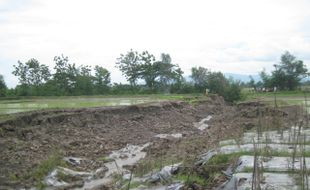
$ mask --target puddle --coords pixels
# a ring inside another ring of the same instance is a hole
[[[294,179],[290,174],[280,173],[263,173],[262,179],[260,185],[262,190],[263,189],[282,190],[288,190],[286,189],[294,190],[298,190],[301,188],[300,187],[296,185],[296,183]],[[252,173],[238,173],[233,175],[236,177],[238,182],[238,190],[246,190],[251,189],[252,185]]]
[[[176,182],[178,183],[174,183],[169,185],[160,185],[152,187],[140,186],[136,188],[132,189],[133,190],[181,190],[181,189],[184,185],[184,184],[180,182]]]
[[[57,176],[58,170],[56,169],[54,170],[46,177],[45,176],[44,183],[48,186],[55,186],[53,187],[65,186],[69,184],[63,181],[58,180]]]
[[[84,172],[76,171],[66,168],[60,167],[58,167],[52,171],[49,175],[45,177],[44,182],[48,187],[47,189],[54,189],[51,187],[56,187],[59,189],[69,189],[75,185],[80,186],[82,185],[82,181],[87,181],[91,179],[92,179],[95,174],[96,173],[88,172]],[[81,179],[78,181],[76,181],[71,184],[68,183],[61,180],[59,180],[57,176],[59,172],[60,172],[68,176],[69,176]]]
[[[58,188],[66,188],[71,187],[77,182],[69,183],[57,179],[58,172],[61,172],[69,176],[77,177],[85,183],[79,183],[79,188],[73,188],[79,190],[98,188],[98,189],[103,188],[103,186],[112,182],[113,178],[112,174],[116,173],[122,175],[130,173],[131,172],[127,170],[123,167],[133,165],[138,161],[146,156],[146,152],[141,151],[145,148],[151,144],[147,143],[141,146],[128,144],[127,146],[119,150],[113,152],[107,157],[113,161],[106,163],[105,167],[99,168],[97,170],[90,172],[75,171],[67,168],[58,167],[48,175],[45,179],[45,184],[49,186],[48,189],[53,189],[53,187]],[[72,165],[79,165],[82,159],[73,157],[66,157],[63,159]],[[102,175],[100,174],[104,174],[104,178],[97,178]]]
[[[194,127],[196,127],[198,129],[202,131],[208,128],[210,126],[207,124],[207,120],[208,121],[213,118],[211,117],[213,116],[209,115],[207,117],[203,119],[199,122],[194,123]]]
[[[220,142],[219,145],[218,152],[225,154],[244,152],[253,153],[254,149],[253,140],[255,140],[257,149],[264,149],[271,154],[275,156],[265,157],[258,157],[258,161],[264,171],[261,175],[261,181],[260,183],[261,189],[274,189],[278,190],[291,189],[300,189],[300,183],[296,180],[301,180],[300,174],[300,170],[303,164],[300,158],[297,156],[293,164],[292,156],[284,157],[279,157],[275,155],[283,153],[285,154],[293,153],[295,147],[299,154],[303,149],[306,152],[310,151],[310,146],[308,143],[310,140],[310,128],[302,128],[300,131],[300,135],[298,135],[298,127],[292,127],[283,131],[263,131],[259,137],[256,132],[248,132],[244,133],[242,138],[238,139],[230,139]],[[252,188],[252,179],[253,173],[245,173],[245,171],[252,170],[254,167],[254,156],[244,155],[239,158],[239,163],[241,163],[235,170],[236,173],[233,176],[226,184],[231,185],[238,185],[233,189],[244,190]],[[305,167],[310,169],[310,157],[305,157]],[[304,140],[306,140],[306,145],[296,144]],[[296,170],[296,174],[291,173],[293,168]]]
[[[123,167],[133,165],[141,159],[145,157],[147,153],[142,151],[143,149],[150,145],[150,143],[145,144],[141,146],[133,145],[128,145],[124,148],[116,151],[114,151],[107,157],[109,158],[114,160],[114,161],[106,163],[105,165],[108,169],[109,170],[105,173],[105,177],[101,179],[97,179],[89,181],[86,181],[82,189],[90,189],[104,185],[110,183],[113,179],[113,178],[112,174],[115,173],[123,175],[130,172]]]
[[[114,151],[107,157],[114,160],[113,162],[109,162],[104,165],[109,169],[107,173],[106,174],[107,177],[116,172],[117,173],[123,173],[127,171],[127,170],[122,167],[127,165],[131,165],[135,164],[138,161],[146,156],[146,152],[143,152],[142,150],[150,145],[150,143],[147,143],[141,146],[133,145],[128,145],[124,148],[116,151]]]
[[[280,133],[281,132],[275,131],[271,131],[263,132],[259,139],[260,142],[280,143],[289,143],[296,142],[296,140],[298,139],[294,139],[294,132],[295,134],[295,138],[296,138],[298,131],[298,129],[291,128],[293,129],[289,130],[286,130]],[[258,137],[256,133],[252,132],[246,132],[248,133],[244,133],[244,137],[242,138],[242,142],[244,143],[248,143],[253,141],[253,137],[256,141],[258,138]],[[309,129],[305,129],[300,131],[303,135],[306,135],[306,141],[310,141],[310,131]]]
[[[268,158],[264,157],[259,157],[259,163],[262,164],[264,170],[266,170],[272,172],[279,172],[290,171],[294,168],[294,169],[299,170],[301,167],[300,162],[300,158],[296,158],[296,159],[293,167],[292,158],[293,157],[272,157]],[[254,156],[241,156],[239,159],[240,163],[241,163],[236,169],[237,172],[241,172],[246,168],[253,168],[254,162]],[[306,166],[306,168],[310,168],[310,158],[305,158]]]
[[[258,137],[257,133],[253,132],[246,132],[242,138],[237,141],[233,139],[226,140],[219,143],[220,146],[230,145],[245,144],[253,143],[253,138],[256,142],[263,143],[267,143],[286,144],[290,144],[298,142],[298,138],[297,140],[296,136],[294,140],[294,133],[295,133],[297,137],[298,130],[293,127],[289,130],[286,130],[280,133],[279,131],[267,131],[263,132],[259,138]],[[306,136],[305,138],[306,142],[310,142],[310,129],[303,129],[302,128],[301,133]],[[301,137],[302,139],[303,141],[303,137]]]
[[[223,154],[228,154],[242,152],[253,152],[254,150],[254,145],[252,144],[245,144],[241,145],[228,145],[220,147],[219,147],[218,151]],[[279,152],[292,153],[294,148],[294,145],[282,144],[257,144],[257,148],[259,149],[263,149],[265,148],[268,150],[277,151]],[[305,151],[310,151],[310,145],[305,145]],[[301,149],[299,148],[301,147],[297,146],[297,150]]]
[[[156,138],[160,138],[164,139],[171,138],[182,138],[183,135],[180,133],[177,133],[173,134],[159,134],[155,135]]]

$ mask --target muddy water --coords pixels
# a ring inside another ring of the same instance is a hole
[[[124,148],[117,151],[113,151],[108,157],[112,159],[115,160],[104,165],[108,168],[108,172],[106,174],[107,177],[114,173],[124,173],[128,172],[127,170],[123,168],[123,166],[132,165],[136,163],[138,161],[146,156],[146,152],[143,152],[142,150],[150,145],[150,143],[147,143],[141,146],[132,145],[128,145]]]
[[[242,152],[253,152],[254,150],[254,145],[252,144],[243,144],[239,145],[229,145],[223,146],[219,148],[219,152],[224,154],[228,154]],[[258,144],[257,146],[263,149],[267,149],[273,151],[281,152],[285,152],[292,153],[294,149],[294,145],[284,144]],[[306,151],[310,151],[310,145],[306,145],[305,148]],[[296,147],[299,148],[299,146]]]
[[[299,138],[295,136],[298,132],[298,127],[293,127],[289,129],[281,132],[275,131],[266,131],[258,138],[257,133],[249,132],[244,133],[244,136],[239,139],[230,139],[220,142],[220,146],[217,150],[218,153],[226,154],[242,152],[244,154],[254,153],[254,147],[253,142],[258,143],[255,148],[262,149],[269,151],[268,156],[261,156],[257,158],[259,165],[259,167],[263,168],[259,183],[262,189],[274,189],[278,190],[287,189],[300,189],[300,183],[301,177],[300,175],[302,166],[306,168],[310,168],[310,157],[305,157],[303,161],[299,156],[293,160],[292,156],[283,157],[275,156],[279,153],[283,153],[286,155],[292,154],[295,150],[298,154],[302,150],[306,152],[310,151],[309,139],[310,139],[310,128],[303,128],[299,131],[302,135]],[[235,172],[229,182],[233,183],[234,179],[238,185],[234,188],[240,190],[251,189],[253,173],[248,171],[252,171],[254,168],[254,156],[248,155],[244,155],[239,158],[237,169],[235,167]],[[304,140],[306,140],[306,145],[299,145]],[[307,179],[309,184],[310,183],[310,179]],[[294,169],[295,173],[291,173]],[[296,142],[300,142],[297,145]]]
[[[164,101],[158,99],[146,97],[132,98],[81,98],[75,97],[70,99],[66,98],[62,99],[58,98],[52,99],[44,99],[22,100],[14,100],[0,101],[0,114],[8,114],[22,112],[42,109],[53,108],[76,108],[87,107],[110,106],[115,106],[132,105],[150,102],[155,102]]]
[[[296,183],[294,179],[291,175],[283,173],[264,173],[262,179],[263,177],[263,183],[261,183],[261,189],[280,190],[299,190],[300,188]],[[235,177],[239,179],[243,179],[239,186],[238,185],[238,190],[246,190],[251,189],[252,185],[252,173],[239,173],[235,174]]]
[[[45,179],[45,184],[49,187],[46,189],[54,189],[58,187],[65,188],[70,186],[70,184],[66,182],[59,180],[57,177],[58,172],[61,172],[67,175],[82,178],[84,181],[84,185],[80,188],[76,188],[74,189],[81,190],[99,188],[103,186],[111,183],[113,179],[113,174],[118,174],[122,176],[131,172],[127,170],[126,171],[125,166],[129,166],[134,164],[138,161],[146,156],[146,153],[142,150],[147,147],[151,144],[147,143],[141,146],[135,145],[131,145],[129,144],[125,147],[119,150],[113,151],[107,158],[107,160],[114,160],[106,163],[104,168],[98,168],[97,170],[90,172],[75,171],[67,168],[58,167],[48,175]],[[63,159],[69,162],[78,165],[82,158],[67,157]],[[98,173],[104,172],[107,168],[103,178],[97,178]]]
[[[126,174],[131,173],[129,171],[124,168],[124,166],[129,166],[134,164],[146,156],[146,153],[142,151],[142,150],[150,145],[150,143],[145,144],[141,146],[133,145],[128,145],[120,150],[114,151],[108,156],[109,159],[113,159],[114,161],[109,162],[104,165],[108,168],[108,170],[105,174],[105,177],[101,179],[98,179],[87,181],[81,189],[90,189],[103,185],[110,183],[113,179],[113,175],[114,173],[122,175],[122,176]]]
[[[299,159],[294,160],[294,163],[292,157],[260,157],[258,158],[263,166],[264,170],[268,171],[277,172],[288,172],[292,170],[292,169],[299,170],[300,170],[302,161]],[[254,160],[254,156],[241,156],[239,159],[240,163],[241,163],[236,169],[237,172],[242,172],[244,169],[249,168],[253,168]],[[306,168],[310,168],[310,158],[305,158],[305,164]]]
[[[298,128],[293,127],[288,130],[285,130],[281,132],[277,131],[268,131],[262,132],[262,134],[258,137],[257,133],[253,132],[247,132],[239,139],[230,139],[223,141],[219,142],[220,148],[219,146],[219,151],[226,154],[245,151],[250,151],[250,152],[254,150],[253,139],[257,144],[258,142],[257,146],[266,149],[273,150],[271,151],[287,152],[291,153],[294,149],[295,146],[297,146],[297,149],[301,149],[299,145],[294,145],[301,140],[305,140],[306,144],[304,147],[306,151],[310,151],[310,145],[308,145],[310,141],[310,128],[300,130],[300,133],[306,136],[301,138],[303,139],[298,139],[297,136],[298,132]]]

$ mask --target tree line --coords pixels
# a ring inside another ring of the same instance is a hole
[[[250,75],[250,81],[248,85],[256,90],[264,89],[268,91],[275,90],[275,89],[280,90],[286,90],[290,91],[295,90],[299,87],[303,79],[307,78],[309,75],[308,70],[306,66],[302,60],[298,60],[294,55],[287,51],[281,55],[280,61],[278,64],[274,64],[274,70],[269,74],[263,69],[259,74],[262,81],[255,81]]]
[[[70,63],[69,58],[62,55],[60,56],[55,56],[54,59],[55,65],[53,74],[50,69],[47,65],[41,63],[35,59],[31,59],[24,63],[18,60],[18,64],[13,66],[14,68],[13,74],[18,78],[19,84],[13,89],[8,90],[8,95],[24,96],[49,96],[72,95],[90,95],[103,93],[107,89],[110,82],[110,72],[104,68],[100,66],[96,65],[94,68],[94,75],[92,75],[92,70],[90,66],[86,65],[77,66],[75,63]]]
[[[53,57],[55,65],[52,70],[46,65],[33,58],[25,62],[18,61],[14,68],[13,74],[18,77],[19,83],[15,88],[8,89],[2,75],[0,75],[0,96],[59,96],[92,95],[119,94],[140,94],[163,93],[204,93],[207,88],[210,93],[216,93],[222,96],[228,101],[233,101],[241,99],[241,89],[245,84],[235,80],[226,78],[221,72],[215,72],[203,67],[192,67],[190,78],[185,78],[181,69],[178,65],[173,63],[169,54],[162,53],[159,59],[147,51],[139,52],[131,50],[117,57],[115,65],[122,73],[126,78],[129,84],[111,83],[111,73],[104,67],[97,65],[93,68],[88,65],[78,65],[70,62],[68,57],[62,55]],[[298,60],[287,51],[281,57],[281,63],[275,65],[275,70],[269,76],[264,70],[261,74],[262,81],[256,82],[252,79],[248,85],[257,88],[258,86],[273,87],[277,87],[282,90],[286,89],[293,90],[298,86],[302,78],[307,75],[307,70],[302,61]]]

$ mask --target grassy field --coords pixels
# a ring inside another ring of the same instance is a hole
[[[36,110],[43,109],[71,108],[99,107],[106,106],[114,106],[129,105],[145,103],[152,102],[156,102],[168,100],[183,100],[190,99],[196,95],[131,95],[129,96],[76,96],[46,97],[21,97],[13,99],[4,99],[0,100],[0,115],[15,113],[20,112]]]
[[[122,95],[114,96],[110,95],[104,96],[70,96],[48,97],[22,97],[7,99],[0,99],[0,115],[43,109],[71,108],[99,107],[106,106],[114,106],[129,105],[145,103],[152,102],[156,102],[168,100],[183,100],[188,101],[192,100],[196,97],[203,97],[202,94],[187,94],[185,95],[175,94],[163,95],[157,94],[155,95]],[[261,93],[251,93],[247,91],[243,91],[244,96],[246,101],[250,101],[257,100],[268,103],[272,105],[274,104],[275,96],[276,96],[278,106],[285,105],[301,105],[305,104],[305,97],[310,100],[310,93],[305,93],[301,91],[283,92],[279,92],[275,93],[271,92]],[[307,103],[310,105],[310,102]]]
[[[279,92],[273,93],[275,92],[256,93],[245,93],[246,101],[250,101],[257,100],[268,103],[269,104],[274,105],[275,99],[276,97],[277,103],[279,106],[288,105],[304,105],[305,103],[306,98],[309,106],[310,102],[309,103],[310,98],[310,94],[309,92],[295,91],[281,91],[283,92]]]

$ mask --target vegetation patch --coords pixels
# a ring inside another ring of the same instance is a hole
[[[66,164],[62,159],[61,154],[60,156],[59,152],[55,152],[50,155],[49,155],[47,159],[42,161],[34,170],[32,173],[31,177],[36,181],[36,184],[37,188],[41,189],[44,188],[44,184],[42,182],[45,176],[55,168],[58,166],[66,166]]]
[[[100,157],[96,159],[98,160],[97,161],[105,163],[114,161],[114,159],[107,157]]]
[[[195,174],[178,174],[173,177],[173,179],[177,181],[181,181],[185,183],[186,186],[191,186],[193,184],[197,184],[201,186],[206,186],[208,185],[208,181],[205,179],[207,178],[205,178],[194,173]]]
[[[0,122],[1,122],[14,119],[16,117],[10,114],[1,114],[0,112]]]
[[[133,172],[134,172],[135,175],[141,177],[146,174],[147,174],[152,171],[158,171],[165,166],[170,165],[172,165],[176,163],[179,163],[180,161],[179,159],[172,157],[171,158],[167,158],[151,159],[144,159],[139,162],[138,163]]]

